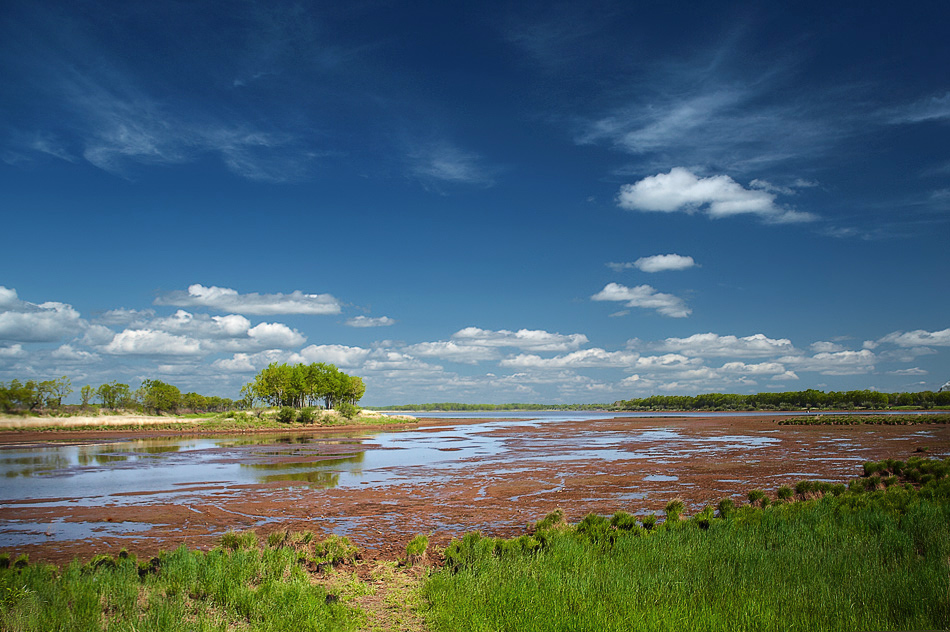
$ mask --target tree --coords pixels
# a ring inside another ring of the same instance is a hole
[[[87,408],[96,391],[89,385],[84,385],[80,390],[81,404],[83,408]]]
[[[142,385],[143,394],[142,403],[144,407],[157,413],[164,412],[176,412],[183,401],[180,390],[175,386],[156,380],[145,380]]]
[[[113,381],[107,384],[100,385],[97,390],[97,394],[103,406],[112,410],[116,410],[133,402],[129,385]]]

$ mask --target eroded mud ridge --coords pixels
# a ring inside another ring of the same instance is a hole
[[[213,546],[225,531],[255,528],[260,534],[285,529],[348,535],[368,556],[395,557],[415,533],[429,533],[437,546],[470,529],[497,536],[520,534],[525,525],[559,506],[573,522],[592,512],[608,514],[620,509],[634,513],[659,512],[672,497],[683,498],[689,513],[729,495],[740,500],[754,487],[770,491],[806,478],[843,482],[858,476],[864,460],[905,459],[921,449],[934,456],[950,455],[949,426],[779,426],[772,416],[513,421],[509,420],[429,422],[399,432],[331,433],[176,438],[146,433],[0,436],[0,550],[30,553],[31,559],[57,562],[125,548],[145,555],[185,543],[194,547]]]

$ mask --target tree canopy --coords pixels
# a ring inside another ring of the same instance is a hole
[[[326,408],[335,408],[344,403],[355,405],[365,393],[365,385],[360,377],[347,375],[332,364],[320,363],[288,365],[274,362],[267,366],[249,383],[244,386],[241,391],[246,403],[251,404],[258,399],[270,406],[279,407],[287,406],[297,408],[322,405]]]

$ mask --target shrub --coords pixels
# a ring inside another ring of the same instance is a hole
[[[351,420],[355,418],[359,414],[360,410],[358,406],[345,402],[340,404],[336,408],[337,412],[346,419]]]
[[[681,499],[673,499],[666,504],[665,509],[667,522],[675,522],[679,520],[685,506]]]
[[[655,527],[657,520],[657,516],[654,514],[647,514],[640,519],[645,530],[651,530]]]
[[[763,502],[766,497],[765,493],[761,490],[757,489],[752,489],[748,494],[748,500],[751,505],[755,506],[755,505]]]
[[[296,412],[294,408],[287,406],[280,409],[277,413],[276,418],[278,422],[285,423],[292,423],[296,417]]]
[[[412,565],[424,559],[428,548],[428,537],[423,534],[418,534],[407,544],[406,551],[406,560],[408,565]]]
[[[611,526],[619,530],[626,531],[637,529],[637,524],[636,517],[624,511],[617,511],[611,518],[610,522]]]
[[[725,518],[735,510],[735,505],[734,501],[730,498],[724,498],[718,503],[717,507],[719,514],[721,518]]]
[[[793,490],[788,485],[784,485],[779,487],[777,491],[777,497],[782,500],[788,500],[792,498],[793,494]]]
[[[312,424],[314,421],[314,409],[311,407],[306,407],[297,412],[297,420],[299,423]]]
[[[561,529],[567,526],[563,510],[558,508],[551,512],[543,519],[534,523],[534,531],[543,531],[553,529]]]
[[[221,545],[226,548],[232,550],[248,549],[255,548],[258,543],[256,534],[252,531],[237,532],[230,530],[221,536]]]

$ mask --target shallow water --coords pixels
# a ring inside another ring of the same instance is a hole
[[[105,537],[127,537],[164,524],[156,518],[141,522],[139,507],[176,506],[207,520],[209,510],[247,518],[250,525],[305,518],[319,509],[326,521],[342,495],[376,491],[374,516],[385,523],[398,523],[406,507],[385,496],[391,489],[397,496],[435,503],[423,511],[433,526],[472,528],[456,515],[469,511],[472,501],[500,507],[544,502],[574,493],[582,503],[610,505],[656,497],[696,486],[679,468],[691,462],[756,464],[766,454],[774,460],[789,454],[800,460],[798,468],[781,470],[786,475],[817,476],[824,468],[837,466],[823,453],[813,451],[816,444],[835,450],[835,461],[860,462],[865,449],[857,439],[846,440],[834,429],[807,430],[808,441],[803,443],[790,427],[747,425],[749,432],[727,430],[695,431],[688,423],[668,424],[661,419],[630,424],[610,421],[623,415],[595,413],[547,413],[520,420],[509,419],[517,413],[505,412],[479,423],[441,426],[405,431],[322,434],[280,434],[148,439],[0,448],[0,509],[21,510],[15,520],[9,510],[0,515],[0,547]],[[332,518],[331,530],[346,534],[363,522],[340,508]],[[122,510],[125,522],[105,522],[83,509]],[[933,430],[908,428],[888,442],[932,436]],[[444,489],[464,490],[471,496],[448,509]],[[720,486],[744,488],[749,479],[716,476]],[[282,489],[274,511],[253,503]],[[621,470],[633,479],[616,479]]]

